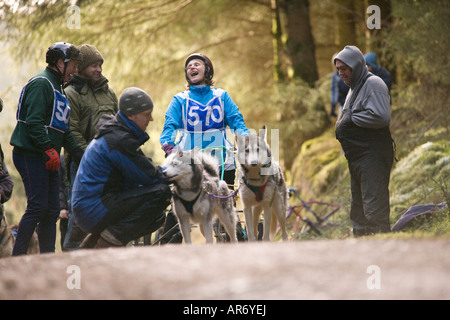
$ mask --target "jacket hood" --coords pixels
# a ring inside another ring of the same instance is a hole
[[[350,86],[352,90],[367,76],[368,72],[365,59],[361,51],[355,46],[346,46],[343,50],[338,53],[334,60],[334,64],[336,64],[336,60],[339,60],[343,62],[351,68],[352,68],[352,75],[350,81]]]
[[[94,138],[97,139],[108,133],[119,130],[128,132],[134,135],[141,145],[148,141],[149,137],[147,133],[139,128],[134,122],[128,119],[119,112],[115,116],[109,115],[104,115],[99,119],[98,124],[98,128]]]
[[[380,67],[377,62],[377,57],[375,53],[371,52],[364,55],[364,56],[366,63],[367,64],[371,66],[375,71],[379,70]]]
[[[72,85],[78,93],[82,93],[83,88],[87,85],[94,90],[102,89],[107,90],[108,88],[108,79],[106,78],[102,75],[100,80],[96,83],[93,82],[92,79],[84,77],[79,74],[74,74],[72,78],[67,84],[67,86]],[[83,93],[86,94],[86,92]]]

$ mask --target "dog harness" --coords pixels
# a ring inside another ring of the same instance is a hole
[[[255,198],[257,202],[261,202],[263,200],[265,189],[268,183],[268,179],[265,184],[261,186],[254,186],[249,184],[247,178],[243,178],[244,184],[255,194]]]
[[[189,200],[185,200],[178,196],[178,198],[181,202],[185,208],[188,213],[193,214],[193,207],[195,203],[198,199],[201,193],[202,192],[199,192],[195,199],[188,201]]]

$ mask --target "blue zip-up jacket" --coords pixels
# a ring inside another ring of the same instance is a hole
[[[160,168],[154,165],[151,159],[145,156],[140,148],[150,137],[138,127],[135,123],[124,116],[119,111],[116,116],[103,116],[99,122],[99,127],[95,136],[86,149],[79,167],[73,187],[72,196],[72,206],[76,223],[86,232],[92,230],[107,214],[108,210],[103,204],[102,200],[119,192],[161,182],[163,178]]]
[[[208,86],[194,86],[190,85],[190,90],[176,94],[169,105],[165,117],[165,122],[163,130],[160,137],[160,142],[162,146],[167,145],[175,145],[181,141],[175,142],[178,130],[184,130],[187,119],[183,115],[183,107],[186,107],[187,99],[188,94],[189,98],[203,105],[207,105],[215,96],[219,92],[220,97],[223,107],[223,114],[224,127],[227,127],[243,136],[250,134],[250,133],[246,126],[242,115],[239,110],[238,106],[234,102],[226,91],[222,89],[218,89]],[[201,149],[205,146],[199,145],[199,139],[191,139],[192,140],[196,140],[196,146]],[[233,158],[229,162],[233,168],[234,167]],[[229,167],[225,169],[231,169]]]

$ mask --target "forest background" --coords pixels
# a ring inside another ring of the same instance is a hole
[[[0,93],[5,105],[0,117],[0,140],[9,170],[15,181],[14,196],[5,206],[9,221],[17,223],[26,207],[23,185],[11,159],[9,140],[15,124],[15,114],[21,89],[28,79],[45,68],[45,52],[53,42],[64,41],[78,45],[88,43],[96,46],[105,58],[103,72],[118,96],[125,87],[136,86],[148,91],[155,103],[154,120],[148,131],[152,139],[142,149],[159,165],[164,157],[159,144],[159,136],[163,128],[164,114],[172,97],[184,89],[184,62],[189,53],[204,52],[214,63],[216,86],[227,90],[240,109],[248,127],[257,130],[264,124],[271,130],[278,129],[279,139],[279,158],[290,186],[296,187],[303,198],[340,203],[344,206],[341,235],[351,229],[347,217],[351,195],[347,163],[334,136],[334,118],[329,116],[331,92],[332,56],[346,45],[357,45],[363,53],[376,52],[380,65],[389,70],[394,81],[391,93],[391,130],[397,146],[397,158],[391,176],[391,219],[394,223],[406,209],[417,204],[449,202],[450,158],[450,64],[449,60],[450,42],[450,0],[359,0],[205,0],[79,1],[10,0],[0,2]],[[438,228],[433,229],[432,234],[450,234],[449,209],[441,211]]]

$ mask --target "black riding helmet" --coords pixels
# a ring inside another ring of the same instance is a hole
[[[70,60],[74,60],[81,61],[81,54],[78,48],[70,43],[62,42],[58,42],[51,45],[48,49],[46,55],[46,62],[51,65],[56,65],[57,61],[61,59],[66,63],[70,61]]]
[[[202,60],[205,64],[205,79],[211,81],[213,77],[214,73],[214,69],[211,60],[205,55],[201,53],[195,53],[190,55],[187,59],[185,63],[185,76],[187,81],[189,82],[189,80],[187,74],[187,66],[190,61],[194,59],[198,59]]]
[[[64,68],[63,72],[57,68],[59,73],[63,78],[66,71],[67,63],[71,60],[82,61],[82,56],[78,48],[72,44],[64,42],[58,42],[51,45],[48,49],[46,55],[46,63],[52,66],[56,66],[59,59],[62,59],[64,63]]]

